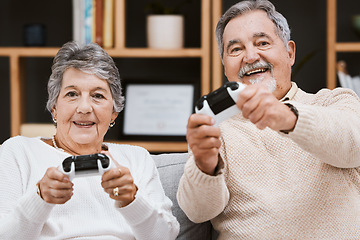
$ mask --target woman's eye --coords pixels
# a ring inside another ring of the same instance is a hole
[[[67,92],[65,96],[72,97],[78,96],[77,95],[77,93],[75,92],[68,92],[68,94]]]
[[[94,94],[93,97],[97,99],[101,99],[105,98],[102,94],[98,93]]]

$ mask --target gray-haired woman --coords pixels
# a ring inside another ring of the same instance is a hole
[[[60,49],[54,60],[48,86],[49,99],[46,107],[51,113],[56,127],[56,133],[50,140],[42,137],[32,138],[17,136],[5,141],[0,150],[0,158],[3,166],[0,170],[0,191],[3,195],[0,199],[0,239],[175,239],[179,231],[179,225],[171,211],[172,203],[165,195],[160,182],[155,165],[146,149],[134,146],[105,143],[103,141],[108,128],[112,126],[118,114],[123,108],[123,98],[121,91],[120,76],[112,58],[100,47],[93,43],[81,46],[74,42],[68,42]],[[70,156],[95,154],[102,153],[109,157],[115,166],[101,175],[90,176],[79,178],[71,178],[59,169],[64,159]]]

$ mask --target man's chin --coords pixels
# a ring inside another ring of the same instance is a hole
[[[271,77],[272,78],[267,78],[264,76],[260,76],[256,78],[251,78],[247,81],[251,84],[260,84],[260,83],[265,85],[266,87],[270,92],[274,92],[276,89],[276,82],[275,78]]]

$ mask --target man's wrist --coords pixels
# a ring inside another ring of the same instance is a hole
[[[299,113],[295,106],[291,105],[293,104],[288,103],[284,103],[294,114],[296,117],[296,119],[295,124],[293,128],[289,130],[280,130],[280,132],[287,134],[293,131],[296,125],[297,120],[299,116]]]

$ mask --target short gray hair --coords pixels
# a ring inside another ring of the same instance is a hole
[[[216,29],[216,36],[220,55],[223,60],[224,49],[223,36],[224,30],[229,21],[238,16],[247,12],[258,10],[262,10],[266,12],[270,20],[272,20],[275,25],[276,29],[276,34],[281,38],[285,45],[288,50],[288,41],[290,41],[290,29],[286,19],[281,13],[277,12],[274,6],[270,1],[266,0],[245,0],[247,1],[242,1],[236,4],[231,7],[223,14],[218,23]]]
[[[92,43],[85,45],[81,45],[74,41],[66,43],[60,48],[53,61],[52,73],[49,79],[47,88],[49,96],[46,107],[49,112],[52,113],[52,109],[56,106],[57,99],[59,95],[61,87],[63,76],[66,70],[70,68],[74,68],[89,74],[94,74],[99,78],[107,81],[113,98],[114,112],[121,112],[124,106],[124,98],[122,95],[122,90],[119,71],[111,57],[99,45]]]

